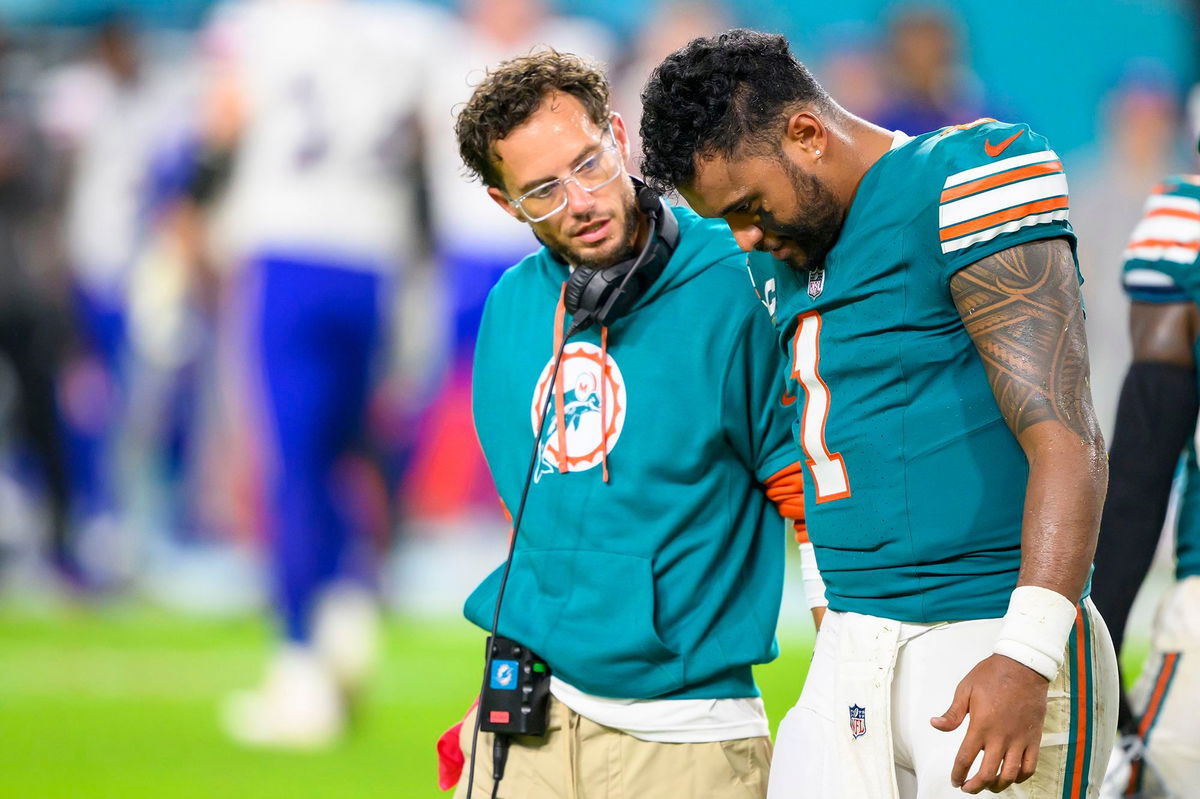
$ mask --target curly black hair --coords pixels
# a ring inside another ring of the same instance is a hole
[[[599,127],[607,126],[610,116],[610,89],[602,67],[575,55],[547,49],[502,62],[486,73],[469,100],[457,114],[455,129],[461,156],[470,173],[488,186],[504,188],[496,165],[499,160],[494,145],[531,117],[549,93],[562,92],[573,96],[581,102],[591,120]]]
[[[785,37],[744,29],[734,29],[716,36],[698,38],[670,55],[654,70],[642,94],[643,111],[640,129],[643,150],[642,171],[646,181],[662,193],[688,184],[694,179],[696,158],[717,154],[731,158],[739,148],[777,148],[791,110],[807,104],[826,111],[838,108],[805,66],[792,55]]]

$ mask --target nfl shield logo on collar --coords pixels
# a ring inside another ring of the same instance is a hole
[[[809,270],[808,296],[814,301],[822,292],[825,280],[825,267],[814,267]]]
[[[853,739],[857,739],[866,733],[866,727],[865,708],[857,705],[849,705],[850,729]]]

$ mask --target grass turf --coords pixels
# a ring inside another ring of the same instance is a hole
[[[483,638],[463,621],[393,620],[386,628],[382,666],[356,714],[353,734],[333,750],[310,755],[242,750],[224,738],[218,724],[219,703],[228,692],[254,684],[271,641],[265,624],[255,620],[213,621],[180,617],[141,606],[107,610],[61,609],[36,613],[0,607],[0,797],[16,799],[102,799],[246,797],[431,799],[447,796],[437,790],[434,742],[439,734],[462,714],[478,686]],[[758,672],[772,718],[777,721],[796,698],[812,646],[804,638],[784,642],[784,656]]]
[[[218,725],[219,702],[231,691],[255,684],[271,642],[265,623],[251,618],[217,621],[180,617],[143,606],[103,610],[72,608],[37,612],[0,606],[0,798],[5,799],[191,799],[387,797],[391,799],[432,799],[449,796],[437,791],[434,743],[438,735],[459,717],[477,689],[482,658],[482,635],[457,618],[443,623],[395,618],[386,626],[382,665],[355,717],[354,733],[333,750],[311,754],[252,751],[237,747],[224,737]],[[811,655],[810,627],[782,640],[783,656],[756,672],[773,726],[795,701]],[[1133,679],[1146,646],[1127,647],[1127,678]]]

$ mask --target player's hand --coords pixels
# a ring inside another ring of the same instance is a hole
[[[827,608],[823,606],[819,607],[815,607],[811,608],[811,612],[815,628],[819,632]]]
[[[1046,708],[1049,683],[1042,675],[1022,664],[1004,656],[993,654],[976,665],[957,686],[952,703],[944,715],[930,719],[934,728],[946,732],[957,729],[966,716],[970,717],[965,737],[955,759],[950,778],[951,784],[967,793],[976,794],[985,789],[996,792],[1028,779],[1036,769]],[[968,780],[966,775],[981,750],[984,754],[979,770]]]

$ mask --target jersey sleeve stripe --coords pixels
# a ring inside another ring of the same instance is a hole
[[[1172,208],[1160,208],[1149,211],[1145,216],[1146,218],[1169,217],[1175,217],[1189,220],[1200,221],[1200,211],[1191,211]]]
[[[1045,205],[1051,209],[1044,213],[1029,213],[1016,217],[1011,217],[1011,212],[1018,212],[1023,209],[1015,209],[995,215],[999,224],[949,241],[943,240],[941,247],[943,254],[948,254],[973,245],[989,241],[1003,234],[1015,232],[1025,227],[1067,220],[1068,214],[1066,197],[1034,204],[1034,206]],[[1060,203],[1061,207],[1055,207],[1054,203]],[[1027,210],[1030,206],[1026,206],[1022,208]]]
[[[1142,246],[1132,246],[1123,253],[1125,260],[1164,261],[1186,265],[1194,263],[1200,253],[1200,245],[1194,243],[1183,245],[1170,242],[1160,243],[1149,242]]]
[[[1148,240],[1170,241],[1184,243],[1200,241],[1200,220],[1194,221],[1168,215],[1145,216],[1135,227],[1131,239],[1130,247],[1136,246],[1136,242]]]
[[[971,195],[987,189],[1012,183],[1029,178],[1063,172],[1061,161],[1051,161],[1018,168],[963,184],[943,191],[940,198],[943,203]]]
[[[1148,199],[1145,206],[1145,216],[1149,216],[1159,211],[1179,211],[1191,218],[1200,218],[1200,199],[1171,195],[1155,195]]]
[[[986,229],[1031,215],[1060,210],[1066,211],[1069,206],[1068,198],[1064,196],[1051,198],[1006,209],[956,225],[943,228],[940,237],[943,242],[982,231]]]
[[[942,204],[939,208],[939,228],[943,231],[942,239],[953,238],[961,233],[947,233],[948,228],[998,212],[1034,202],[1056,198],[1066,201],[1068,190],[1065,174],[1059,173],[1030,179],[990,189],[969,197]]]
[[[1172,239],[1140,239],[1129,244],[1128,249],[1133,250],[1148,248],[1178,248],[1190,250],[1194,253],[1200,252],[1200,241],[1180,241]]]
[[[1192,264],[1200,251],[1200,199],[1170,195],[1157,195],[1150,197],[1145,206],[1145,214],[1132,233],[1131,240],[1124,253],[1125,260],[1162,261],[1183,264]]]
[[[985,177],[1032,164],[1060,160],[1053,150],[1047,150],[1014,156],[955,173],[949,176],[944,183],[943,189],[947,189]]]
[[[1124,285],[1128,288],[1176,288],[1177,284],[1170,275],[1153,269],[1137,268],[1126,272],[1123,279]]]

